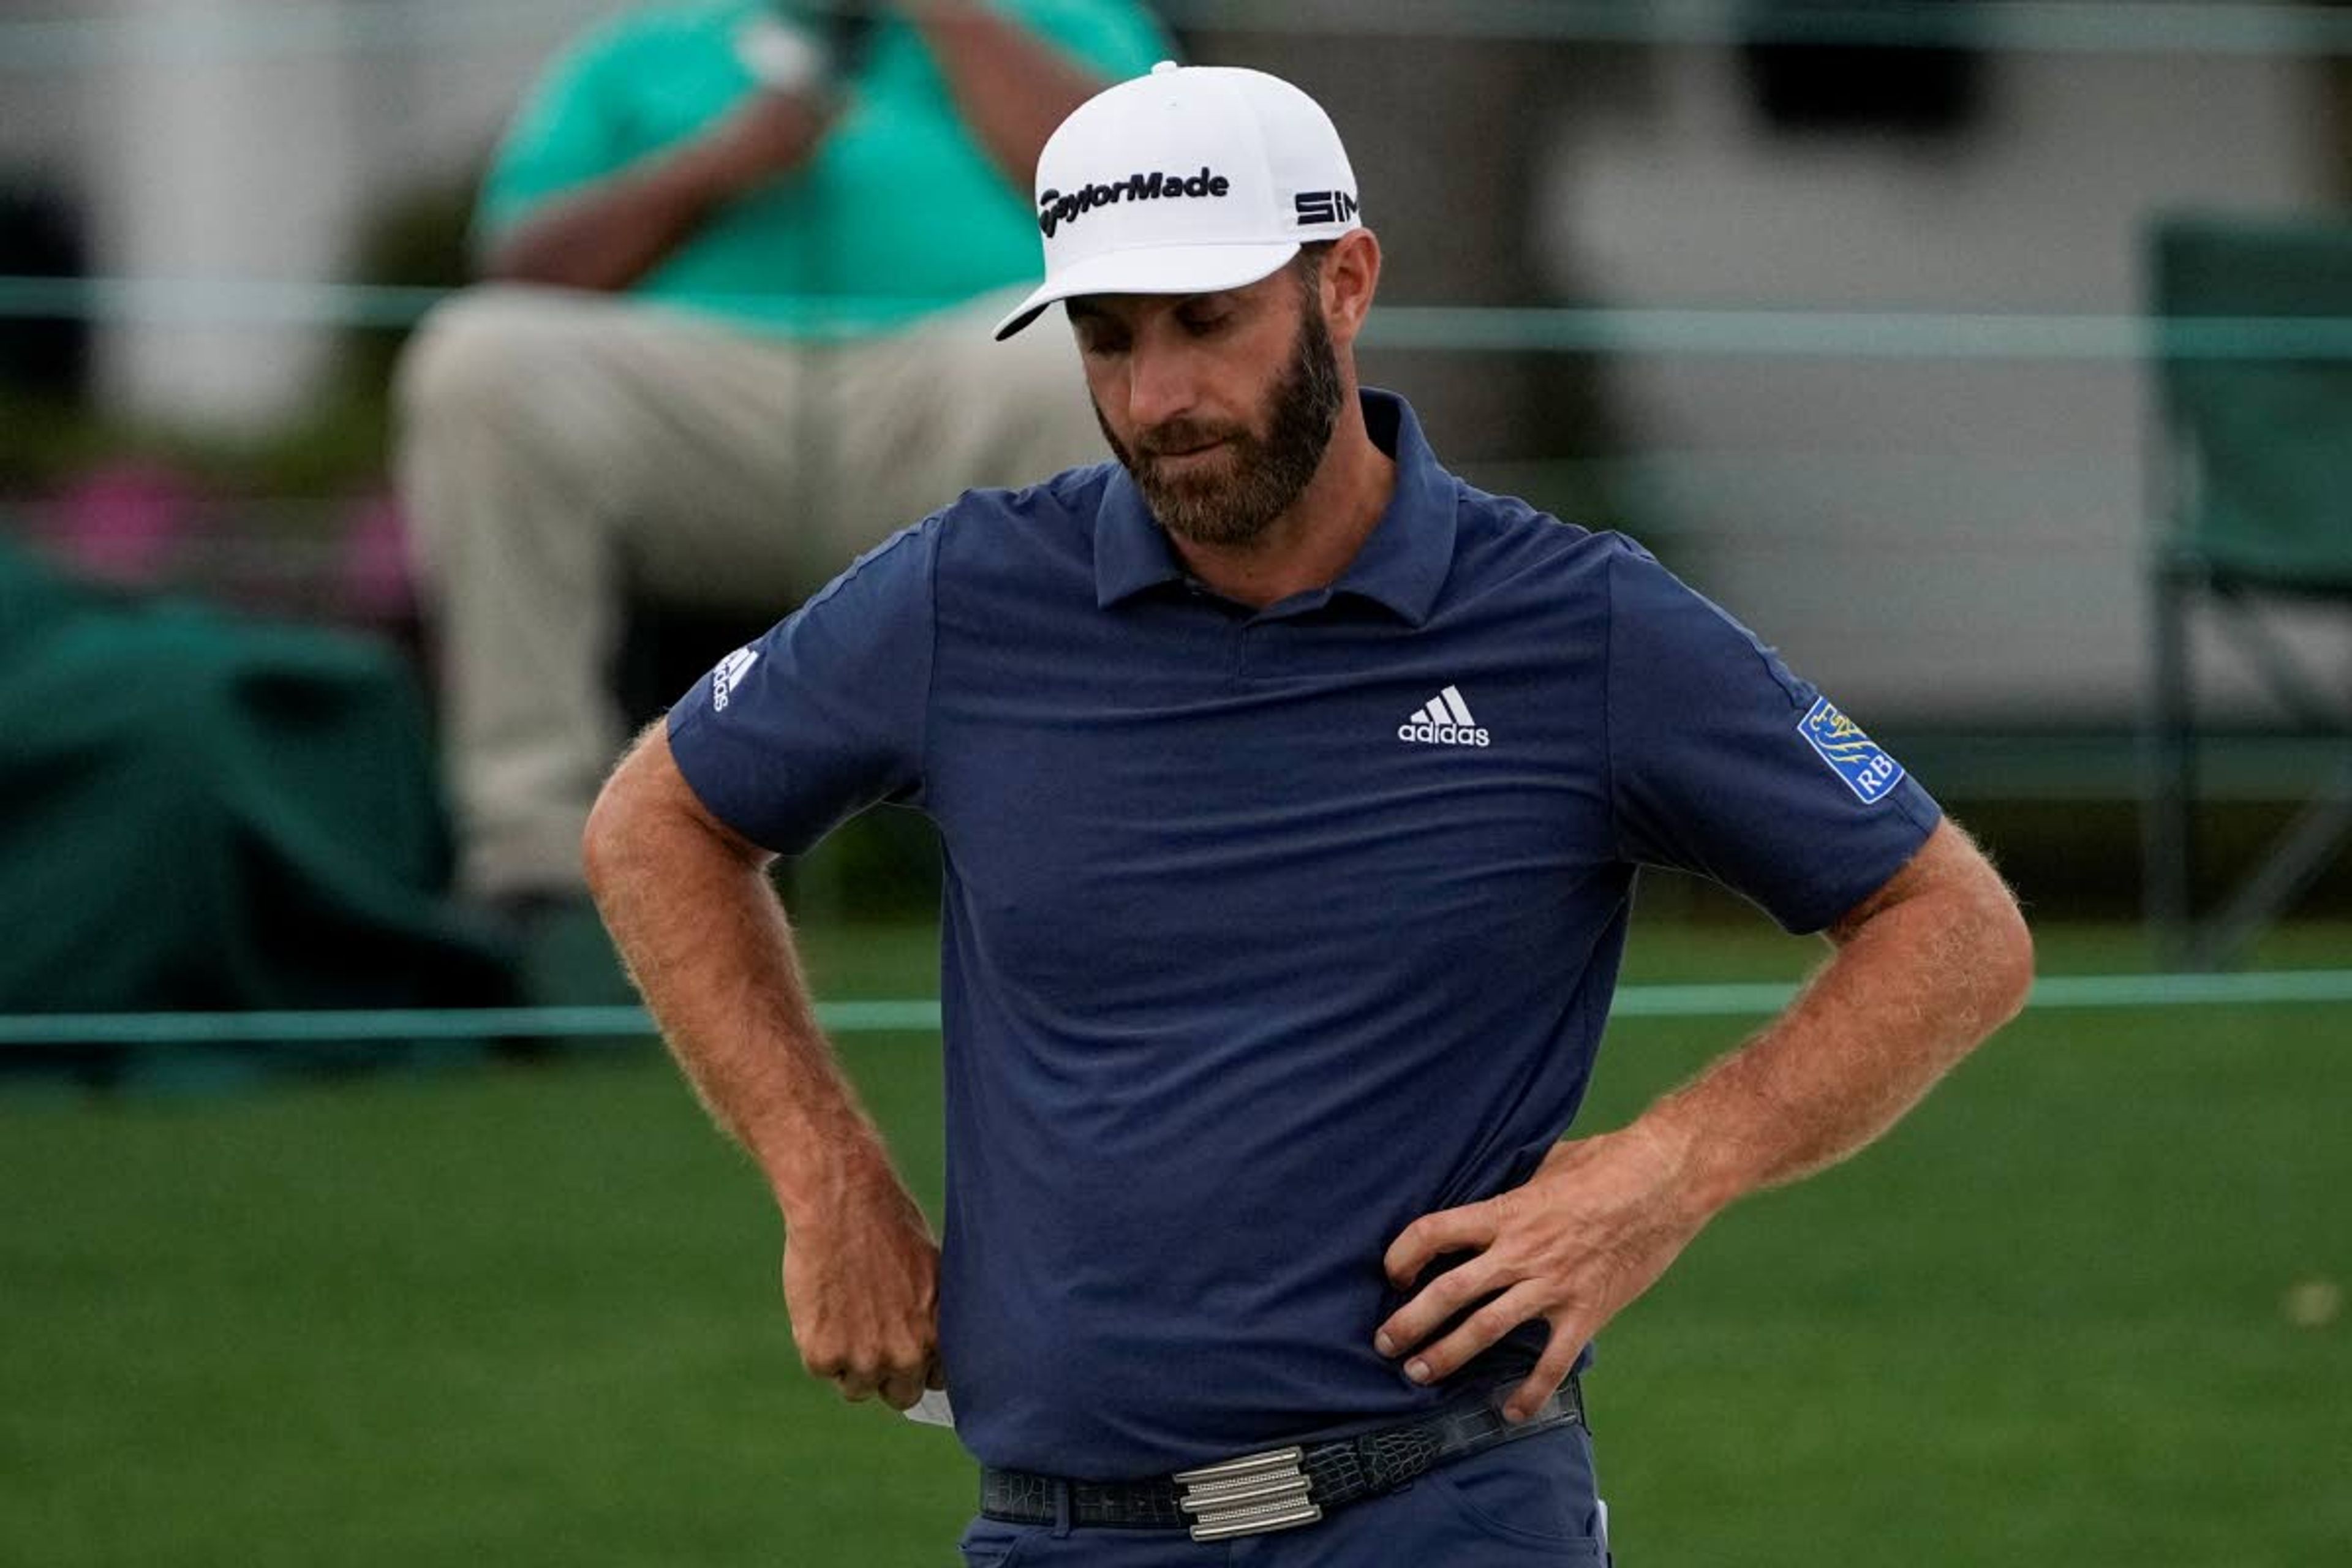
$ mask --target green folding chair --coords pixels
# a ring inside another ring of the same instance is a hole
[[[2154,469],[2159,531],[2153,563],[2155,676],[2150,710],[2153,774],[2147,821],[2147,910],[2160,952],[2170,961],[2201,968],[2226,966],[2329,866],[2352,827],[2352,730],[2341,697],[2280,632],[2275,611],[2286,604],[2332,602],[2352,610],[2352,221],[2255,221],[2181,216],[2155,224],[2149,258],[2163,435]],[[2205,614],[2243,650],[2295,733],[2344,739],[2346,758],[2300,813],[2210,911],[2194,908],[2200,727],[2191,631]]]

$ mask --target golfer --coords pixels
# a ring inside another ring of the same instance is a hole
[[[686,1073],[767,1177],[786,1225],[782,1288],[802,1357],[845,1394],[905,1407],[943,1386],[983,1481],[965,1561],[1039,1568],[1601,1563],[1608,1555],[1581,1383],[1591,1342],[1729,1203],[1827,1165],[1876,1137],[2022,1002],[2031,942],[1999,877],[1898,762],[1756,637],[1633,545],[1474,489],[1443,468],[1402,398],[1358,385],[1353,357],[1382,268],[1354,174],[1328,117],[1297,88],[1253,70],[1165,66],[1085,102],[1046,143],[1034,193],[1046,277],[999,334],[1064,316],[1114,460],[1017,491],[971,491],[887,542],[688,693],[618,765],[588,826],[590,880],[612,931]],[[878,802],[925,812],[943,843],[942,997],[948,1172],[939,1244],[818,1030],[767,867]],[[1702,872],[1828,944],[1826,963],[1777,1021],[1626,1126],[1566,1141],[1591,1077],[1643,864]]]

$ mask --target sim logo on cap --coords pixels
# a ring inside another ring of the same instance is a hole
[[[1357,198],[1353,192],[1342,191],[1299,192],[1294,196],[1294,204],[1298,225],[1305,226],[1349,222],[1360,210]]]

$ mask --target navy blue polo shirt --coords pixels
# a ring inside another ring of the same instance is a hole
[[[928,813],[944,844],[942,967],[948,1167],[941,1298],[942,1359],[965,1444],[985,1463],[1091,1478],[1140,1477],[1404,1415],[1436,1401],[1372,1349],[1374,1330],[1396,1306],[1381,1258],[1410,1220],[1521,1183],[1575,1117],[1604,1026],[1638,864],[1686,867],[1736,888],[1795,931],[1822,928],[1874,891],[1919,847],[1938,813],[1920,786],[1752,635],[1620,536],[1586,531],[1469,486],[1439,467],[1402,399],[1362,394],[1373,439],[1396,460],[1393,501],[1339,582],[1255,611],[1192,584],[1129,478],[1107,463],[1018,492],[974,492],[883,545],[685,697],[668,721],[677,765],[712,812],[758,843],[793,854],[858,809],[887,800]]]

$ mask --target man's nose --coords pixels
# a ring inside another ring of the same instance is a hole
[[[1129,415],[1136,428],[1150,429],[1192,412],[1197,398],[1197,382],[1193,356],[1180,347],[1138,345],[1129,357]]]

